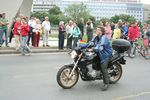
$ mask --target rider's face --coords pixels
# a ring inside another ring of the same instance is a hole
[[[97,36],[103,35],[102,34],[102,32],[100,28],[97,28],[96,31]]]

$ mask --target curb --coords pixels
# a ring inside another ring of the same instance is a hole
[[[46,53],[59,52],[68,52],[71,51],[67,49],[61,50],[60,50],[56,47],[39,47],[35,48],[35,47],[30,49],[33,51],[30,53]],[[15,48],[11,47],[12,48],[8,47],[10,48],[1,48],[0,50],[0,54],[19,54],[20,52],[21,51],[16,51]]]

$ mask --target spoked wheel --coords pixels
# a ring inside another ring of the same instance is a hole
[[[78,82],[79,76],[78,70],[74,70],[74,71],[71,77],[70,76],[72,69],[70,66],[64,66],[58,71],[57,76],[57,81],[60,86],[65,89],[67,89],[71,88]]]
[[[117,80],[118,82],[122,75],[122,69],[120,64],[116,63],[112,65],[108,70],[109,75],[110,79],[111,80],[109,80],[111,84],[113,84],[117,82]]]
[[[150,53],[149,55],[150,52],[148,47],[144,49],[143,49],[142,53],[143,51],[143,56],[145,59],[149,59],[150,57]]]

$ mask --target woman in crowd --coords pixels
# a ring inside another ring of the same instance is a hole
[[[121,37],[121,31],[118,25],[119,24],[115,24],[115,28],[113,34],[112,40],[113,38],[113,40],[118,39]]]
[[[29,53],[30,55],[31,50],[30,49],[27,45],[28,35],[29,37],[30,28],[28,24],[27,25],[27,21],[26,18],[22,18],[21,21],[21,49],[22,55],[25,55],[25,53]]]
[[[110,24],[107,20],[105,23],[105,30],[106,32],[105,33],[108,39],[110,40],[112,35],[112,32]]]
[[[40,35],[41,32],[42,34],[42,28],[41,23],[39,19],[36,19],[36,23],[34,28],[33,31],[34,32],[33,45],[35,47],[39,47]]]
[[[16,45],[16,50],[19,50],[20,44],[20,40],[21,26],[21,20],[18,16],[16,19],[16,21],[14,25],[13,31]]]
[[[77,45],[79,38],[81,34],[79,27],[78,27],[76,22],[74,22],[73,26],[74,26],[71,34],[70,37],[72,36],[73,44],[72,48],[75,49],[73,48],[77,47]]]
[[[58,30],[59,32],[58,37],[59,41],[58,44],[59,42],[58,47],[59,49],[63,49],[64,47],[64,42],[65,30],[65,26],[63,21],[60,21]]]

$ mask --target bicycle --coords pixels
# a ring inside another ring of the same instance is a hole
[[[146,46],[144,43],[144,41],[147,39],[143,38],[145,39],[141,38],[140,38],[136,41],[134,41],[131,49],[131,53],[134,55],[136,55],[136,53],[140,53],[139,54],[146,59],[149,59],[150,58],[150,54],[149,51],[150,53],[149,48],[149,41]],[[134,58],[136,56],[130,56],[132,55],[128,56],[131,58]]]

